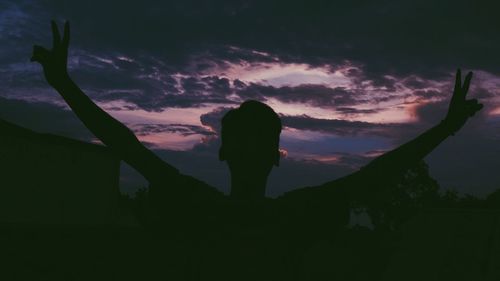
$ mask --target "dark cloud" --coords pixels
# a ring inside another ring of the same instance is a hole
[[[500,22],[495,13],[499,7],[496,1],[412,1],[379,1],[375,2],[357,1],[242,1],[216,0],[200,2],[192,0],[188,1],[142,2],[125,1],[115,2],[89,1],[68,4],[62,1],[50,1],[46,7],[61,18],[69,18],[74,22],[75,44],[88,48],[135,50],[149,50],[162,55],[168,63],[181,65],[197,53],[208,54],[220,60],[241,60],[264,61],[270,58],[259,52],[269,53],[283,62],[303,62],[313,65],[337,64],[341,61],[348,60],[364,66],[367,75],[377,77],[390,73],[396,75],[418,73],[428,77],[440,77],[458,67],[482,69],[498,74],[498,56],[492,56],[499,47],[500,41],[496,35]]]
[[[281,114],[280,116],[282,123],[285,128],[290,128],[307,131],[314,131],[343,136],[357,136],[361,137],[366,136],[380,136],[390,138],[396,138],[396,136],[403,134],[403,130],[404,132],[415,130],[414,124],[402,124],[380,123],[374,123],[358,121],[352,121],[337,119],[324,119],[316,118],[306,115],[293,115],[295,116]],[[202,124],[211,128],[216,132],[220,132],[220,121],[222,118],[231,108],[227,107],[221,107],[200,116],[200,120]]]
[[[408,77],[403,81],[403,82],[405,86],[411,89],[415,90],[424,88],[428,86],[428,83],[423,79],[417,76],[413,75]]]
[[[499,96],[499,95],[494,93],[492,90],[482,87],[476,87],[473,85],[470,90],[472,93],[471,97],[474,98],[478,99],[479,101],[486,102],[490,102],[495,103],[494,97]]]
[[[285,103],[299,103],[306,104],[317,107],[328,108],[334,108],[338,106],[354,105],[367,101],[360,97],[360,93],[343,87],[336,87],[332,88],[324,85],[316,84],[304,84],[293,87],[290,86],[276,87],[252,83],[237,93],[241,98],[246,99],[265,100],[270,98],[274,98]]]
[[[317,131],[327,133],[346,136],[344,135],[354,136],[358,135],[379,134],[386,130],[395,127],[391,124],[375,124],[367,122],[342,120],[336,119],[323,119],[313,118],[307,115],[293,116],[282,115],[281,118],[284,126],[296,129],[303,130]]]
[[[233,108],[227,107],[219,107],[207,113],[201,115],[200,118],[201,123],[206,126],[210,127],[214,131],[218,133],[220,133],[221,125],[221,121],[223,117],[228,111],[232,109]]]
[[[222,97],[226,97],[227,95],[231,94],[232,91],[229,79],[222,77],[210,76],[198,78],[196,77],[191,77],[181,78],[180,85],[186,94],[187,93],[193,95],[218,95]]]
[[[135,134],[140,136],[143,135],[147,135],[161,133],[176,133],[185,136],[196,135],[211,136],[216,133],[202,126],[183,124],[133,124],[132,128]]]
[[[442,100],[443,101],[433,102],[421,105],[417,105],[414,110],[415,110],[415,114],[419,122],[427,125],[432,124],[436,124],[445,118],[448,108],[449,102]]]
[[[307,115],[293,116],[282,115],[281,117],[283,125],[294,129],[316,131],[344,136],[380,136],[392,138],[402,130],[410,130],[413,126],[410,124],[405,124],[375,123],[356,121],[351,121],[335,119],[325,119],[313,118]]]
[[[440,98],[444,96],[444,95],[441,91],[432,89],[428,89],[430,90],[416,90],[412,92],[413,95],[418,97],[426,99],[435,98]]]
[[[3,28],[0,32],[0,41],[3,46],[1,60],[5,59],[1,80],[3,89],[25,86],[46,87],[39,68],[26,66],[34,43],[50,46],[49,18],[72,20],[71,74],[94,99],[102,101],[124,100],[141,109],[157,111],[167,107],[196,107],[205,103],[234,104],[228,97],[235,90],[243,99],[252,98],[262,100],[273,96],[284,102],[302,102],[325,107],[338,106],[349,107],[367,98],[352,90],[312,85],[277,89],[253,84],[243,86],[241,81],[230,81],[222,77],[200,78],[196,74],[215,66],[223,68],[230,63],[237,64],[267,62],[280,63],[303,63],[313,66],[327,66],[332,70],[351,65],[346,72],[356,82],[370,82],[372,86],[386,93],[381,96],[373,95],[372,102],[382,102],[392,99],[398,90],[398,81],[411,89],[422,90],[426,79],[453,79],[451,75],[457,66],[498,73],[498,56],[490,56],[500,45],[494,26],[498,26],[499,21],[492,11],[498,6],[494,1],[445,1],[438,4],[429,0],[416,2],[316,1],[255,1],[247,2],[223,0],[197,1],[147,1],[139,3],[132,1],[89,1],[68,3],[60,0],[25,1],[5,1],[0,7]],[[178,82],[172,75],[184,74]],[[17,73],[12,65],[25,68]],[[434,94],[425,89],[420,94]]]
[[[396,78],[392,77],[385,76],[375,77],[366,77],[366,73],[362,75],[355,77],[354,77],[357,82],[360,83],[364,80],[370,81],[371,86],[377,89],[383,90],[386,92],[394,92],[398,90],[397,87],[398,80]]]
[[[143,70],[135,76],[115,70],[111,66],[106,69],[83,69],[79,71],[75,71],[75,80],[82,81],[81,86],[91,97],[97,101],[105,102],[110,101],[124,101],[128,103],[136,109],[142,109],[148,111],[161,111],[168,107],[177,107],[182,108],[203,106],[207,103],[224,104],[231,104],[235,102],[227,98],[233,91],[231,87],[230,82],[227,78],[214,76],[199,77],[195,76],[186,76],[178,78],[179,82],[174,77],[175,74],[169,74],[166,69],[160,70]],[[126,107],[123,109],[130,109]]]
[[[453,93],[454,83],[454,79],[450,79],[440,82],[437,85],[414,76],[410,76],[409,78],[403,80],[403,84],[413,91],[408,96],[416,97],[422,100],[429,101],[441,100],[442,102],[450,100]],[[493,106],[498,104],[495,98],[499,95],[495,91],[497,86],[485,86],[484,83],[495,83],[493,79],[491,80],[480,77],[474,77],[471,81],[470,88],[467,95],[467,98],[473,98],[478,99],[483,102],[492,104]]]
[[[46,0],[42,1],[8,0],[0,3],[0,91],[3,96],[22,98],[42,97],[54,100],[54,92],[48,90],[39,66],[28,63],[33,43],[51,46],[49,19],[71,19],[72,33],[70,70],[75,79],[92,98],[103,103],[120,100],[128,102],[122,109],[140,109],[158,111],[168,107],[197,107],[209,103],[234,106],[244,99],[266,100],[273,98],[285,103],[301,103],[334,109],[345,114],[372,114],[356,108],[359,103],[380,103],[403,97],[398,91],[401,85],[416,91],[413,96],[424,99],[437,99],[443,101],[416,107],[415,112],[419,121],[412,125],[379,124],[317,119],[306,116],[283,116],[287,125],[301,130],[312,130],[338,134],[364,136],[373,134],[395,139],[400,144],[444,118],[451,88],[428,88],[427,79],[452,81],[455,67],[482,70],[499,75],[500,56],[495,55],[500,46],[498,7],[497,1],[357,1],[234,1],[224,0],[194,1],[78,1]],[[482,185],[491,187],[500,181],[492,169],[498,166],[498,136],[493,133],[496,128],[480,114],[457,135],[446,142],[431,155],[431,171],[435,166],[436,176],[450,186]],[[199,73],[214,67],[223,69],[230,64],[260,63],[304,63],[310,66],[328,66],[332,71],[348,65],[347,75],[357,83],[365,82],[385,93],[376,95],[362,89],[330,88],[320,85],[302,85],[295,87],[275,87],[244,83],[239,80],[230,81],[222,77],[200,77]],[[70,112],[54,105],[40,102],[31,104],[19,101],[0,99],[0,111],[3,118],[40,131],[56,133],[89,141],[92,137]],[[197,146],[190,152],[158,152],[169,162],[218,186],[228,186],[228,175],[223,164],[217,161],[217,139],[208,135],[205,142]],[[282,192],[289,186],[316,184],[321,180],[332,179],[346,172],[347,167],[287,159],[272,177],[270,187]],[[221,117],[227,108],[201,116],[202,125],[217,129]],[[477,87],[476,97],[492,100],[495,94],[489,87]],[[177,133],[203,132],[202,128],[177,126]],[[366,160],[344,155],[342,161],[354,166]],[[483,112],[491,111],[493,107],[487,104]],[[160,126],[149,130],[170,130]]]
[[[335,110],[346,115],[353,115],[364,114],[362,115],[371,114],[377,113],[383,110],[381,109],[362,109],[351,107],[335,107]]]

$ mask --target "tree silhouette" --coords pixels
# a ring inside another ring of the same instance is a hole
[[[428,166],[424,161],[420,161],[418,164],[406,171],[397,183],[391,184],[385,188],[383,193],[379,193],[366,203],[363,209],[367,212],[371,219],[375,229],[388,231],[395,230],[402,224],[414,216],[421,208],[433,205],[439,200],[439,183],[429,175],[429,170]]]

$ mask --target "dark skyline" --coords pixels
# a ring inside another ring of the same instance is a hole
[[[131,127],[141,140],[157,150],[158,154],[184,172],[201,178],[227,191],[228,187],[226,166],[217,160],[219,119],[228,109],[247,99],[255,99],[268,103],[281,115],[285,127],[281,141],[284,158],[281,167],[271,173],[268,192],[272,196],[303,185],[317,184],[344,175],[366,163],[373,157],[410,139],[444,118],[453,87],[453,76],[457,67],[475,72],[469,96],[480,99],[486,107],[455,136],[447,140],[427,158],[432,176],[445,188],[482,195],[500,187],[500,175],[496,172],[500,163],[500,73],[498,28],[500,24],[493,1],[450,1],[434,2],[386,1],[375,4],[367,1],[348,1],[341,3],[314,1],[239,2],[231,1],[169,1],[165,3],[120,1],[120,5],[91,1],[70,3],[62,1],[4,1],[0,6],[0,117],[38,131],[55,133],[88,141],[96,141],[44,81],[40,67],[29,62],[33,43],[50,43],[50,19],[72,21],[69,72],[90,97],[111,114]],[[122,174],[124,189],[139,187],[135,176],[126,168]],[[197,159],[195,167],[187,159]]]

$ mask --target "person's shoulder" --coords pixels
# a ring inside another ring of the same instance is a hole
[[[285,209],[301,210],[300,212],[309,214],[316,213],[333,213],[331,211],[344,213],[345,210],[349,208],[350,200],[348,190],[352,181],[341,178],[335,181],[329,182],[319,185],[307,186],[289,191],[278,197],[276,200],[277,205]]]
[[[181,179],[183,187],[186,187],[190,193],[191,192],[193,195],[202,196],[208,196],[213,197],[226,198],[226,197],[223,192],[218,189],[215,187],[203,181],[188,175],[181,175],[182,179]]]
[[[226,197],[223,192],[211,185],[192,176],[187,175],[179,173],[175,177],[171,178],[166,178],[159,181],[149,183],[150,189],[156,191],[155,193],[167,193],[174,196],[181,197],[189,197],[193,200],[197,201],[200,200],[223,199]]]
[[[309,197],[314,193],[316,192],[317,188],[317,186],[306,186],[304,187],[300,187],[286,192],[276,198],[275,199],[276,202],[304,200],[304,199]]]
[[[343,197],[345,192],[346,183],[345,180],[340,179],[318,185],[301,187],[284,193],[284,194],[276,198],[277,201],[307,201],[312,200],[331,199],[330,196],[338,196]]]

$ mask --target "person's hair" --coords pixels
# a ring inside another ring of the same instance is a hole
[[[222,146],[227,147],[233,146],[241,141],[245,137],[253,135],[258,135],[260,138],[272,140],[278,139],[282,129],[282,125],[281,120],[277,113],[269,106],[261,102],[253,100],[249,100],[242,103],[238,108],[228,111],[221,120],[221,138]]]

